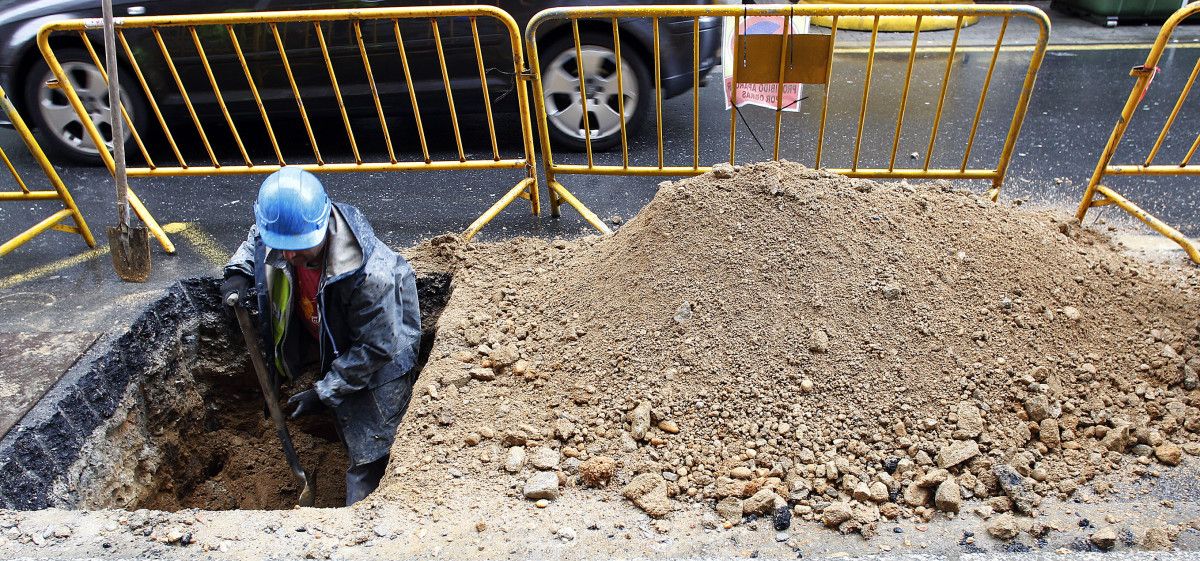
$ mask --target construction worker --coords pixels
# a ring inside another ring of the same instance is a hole
[[[347,204],[331,202],[317,176],[297,168],[282,168],[262,183],[255,206],[255,225],[224,269],[223,302],[236,292],[241,301],[256,297],[266,362],[274,367],[276,380],[301,381],[306,364],[319,366],[313,386],[289,397],[293,418],[332,409],[336,429],[348,452],[350,466],[346,474],[346,505],[352,505],[375,490],[384,472],[397,426],[408,406],[412,393],[421,332],[417,292],[413,271],[407,262],[378,239],[360,210]]]

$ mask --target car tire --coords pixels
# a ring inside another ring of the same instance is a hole
[[[548,134],[555,147],[572,151],[584,151],[586,146],[580,97],[577,60],[573,35],[551,40],[540,52],[543,94],[546,109]],[[611,34],[586,31],[580,33],[580,49],[585,60],[584,77],[589,84],[587,100],[592,149],[597,152],[618,146],[621,141],[615,53]],[[651,110],[654,97],[650,71],[633,43],[623,41],[621,54],[626,136],[630,141]]]
[[[102,160],[96,146],[62,90],[47,88],[46,82],[55,77],[45,60],[39,58],[24,77],[25,86],[24,97],[27,112],[37,129],[40,142],[47,152],[73,162],[88,165],[100,165]],[[102,74],[88,53],[79,47],[56,50],[56,57],[74,85],[76,91],[111,149],[112,135],[108,106],[107,86]],[[125,107],[138,130],[144,135],[148,109],[141,92],[131,86],[132,73],[122,66],[119,86]],[[124,131],[127,155],[132,155],[137,148],[128,125]]]

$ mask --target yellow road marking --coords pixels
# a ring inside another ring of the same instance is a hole
[[[22,273],[11,275],[0,280],[0,289],[7,289],[22,283],[38,279],[84,263],[110,253],[108,244],[73,256],[67,257]]]
[[[23,272],[0,278],[0,290],[7,289],[20,284],[43,278],[82,264],[110,253],[110,246],[104,245],[94,249],[58,260]],[[224,267],[231,253],[222,247],[218,241],[201,228],[193,223],[172,223],[162,226],[165,232],[182,235],[205,261],[216,267]]]
[[[1083,51],[1150,50],[1154,44],[1086,44],[1074,45],[1070,44],[1048,45],[1047,52]],[[983,52],[989,53],[994,51],[994,46],[961,46],[956,49],[957,52],[968,52],[972,53]],[[1001,47],[1001,52],[1031,52],[1035,49],[1035,45],[1006,45]],[[876,53],[909,53],[910,47],[876,47]],[[1170,49],[1193,49],[1200,48],[1200,43],[1168,43],[1165,48]],[[917,49],[923,53],[944,53],[949,52],[949,46],[933,46]],[[838,49],[837,52],[850,53],[869,53],[869,47],[853,47],[844,49]]]
[[[164,231],[171,234],[180,234],[193,245],[193,249],[212,265],[222,267],[226,264],[232,253],[226,249],[211,235],[194,223],[170,223],[163,226]]]

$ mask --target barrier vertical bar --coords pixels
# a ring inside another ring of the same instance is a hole
[[[865,124],[865,120],[874,65],[876,47],[880,20],[880,16],[874,16],[872,31],[864,81],[863,91],[856,134],[851,171],[857,171],[859,163],[860,150],[863,131]]]
[[[901,99],[895,132],[889,162],[888,171],[893,171],[895,168],[896,158],[911,84],[911,80],[916,54],[916,49],[918,44],[923,16],[917,16],[915,24],[906,68],[904,85],[902,90]]]
[[[247,81],[249,87],[258,109],[279,165],[284,166],[285,162],[268,115],[257,87],[250,71],[239,41],[236,36],[232,25],[226,24],[225,26],[235,52]]]
[[[783,37],[780,46],[779,54],[778,75],[776,94],[777,101],[775,113],[774,134],[773,159],[779,161],[780,142],[784,94],[783,96],[784,78],[788,48],[791,32],[792,16],[784,16],[785,21]]]
[[[493,159],[498,161],[500,159],[491,103],[491,99],[486,78],[486,70],[483,63],[482,52],[476,18],[472,17],[470,20],[477,64],[480,77],[483,99],[493,155]]]
[[[442,78],[450,113],[452,126],[459,158],[459,161],[466,161],[453,94],[448,74],[448,68],[446,64],[444,50],[438,23],[436,18],[430,18],[432,31]]]
[[[744,48],[744,40],[738,40],[742,36],[739,16],[735,15],[733,19],[734,38],[733,40],[734,46],[732,58],[734,62],[731,74],[730,111],[729,165],[734,165],[736,161],[736,142],[738,103],[738,70],[741,64]]]
[[[620,36],[618,18],[611,18],[612,24],[614,50],[617,61],[616,68],[616,73],[619,93],[618,98],[618,110],[620,114],[620,120],[619,122],[621,139],[622,159],[622,167],[627,169],[629,166],[629,152],[626,126],[626,119],[624,97],[623,62],[621,51]]]
[[[361,165],[362,161],[342,94],[329,53],[321,24],[317,20],[313,25],[318,42],[338,108],[342,118],[345,130],[356,163]]]
[[[290,86],[297,104],[300,115],[314,153],[314,157],[319,166],[324,163],[301,96],[280,34],[276,23],[273,22],[269,24]]]
[[[1005,17],[1002,23],[989,65],[973,120],[960,170],[965,171],[968,164],[973,145],[984,108],[993,75],[1010,18]]]
[[[214,167],[221,167],[217,159],[192,102],[184,84],[177,70],[173,60],[163,40],[159,31],[155,28],[152,33],[167,64],[167,68],[174,80],[181,94],[184,104],[192,118],[205,149]]]
[[[397,162],[390,133],[378,89],[364,43],[361,28],[360,20],[354,20],[353,25],[356,42],[368,81],[369,86],[385,142],[389,160],[393,163]]]
[[[930,135],[930,139],[924,161],[924,165],[922,169],[927,171],[929,168],[940,124],[951,73],[963,22],[963,17],[959,16],[956,21],[955,29],[948,54],[940,93],[934,119],[932,131]]]
[[[839,15],[833,15],[830,31],[829,50],[829,58],[826,65],[825,84],[825,94],[823,97],[816,150],[814,168],[821,168],[824,141],[828,110],[828,102],[832,88],[832,83],[831,78],[832,74],[833,60],[836,48],[836,39],[838,27]]]
[[[663,100],[662,96],[661,55],[660,24],[659,18],[655,17],[652,19],[653,31],[653,51],[655,83],[657,134],[657,147],[658,167],[661,169],[664,165],[664,136],[662,116],[662,110]]]
[[[254,165],[247,152],[235,123],[227,107],[205,51],[200,41],[194,26],[189,26],[188,30],[193,41],[203,68],[213,90],[215,98],[234,137],[238,149],[241,154],[246,165],[250,168]]]

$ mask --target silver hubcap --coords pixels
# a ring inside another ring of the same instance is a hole
[[[623,119],[626,123],[635,111],[639,95],[637,79],[628,63],[622,60],[621,65],[623,92],[618,88],[616,55],[614,51],[606,47],[591,45],[581,47],[582,63],[578,65],[574,48],[569,48],[552,60],[543,72],[543,90],[549,121],[556,128],[570,137],[581,140],[585,139],[583,105],[580,94],[579,67],[583,70],[588,114],[587,127],[591,129],[592,140],[618,133]],[[619,111],[619,100],[624,95],[624,116]]]
[[[112,124],[112,109],[105,80],[97,67],[86,62],[65,62],[62,67],[90,118],[97,128],[107,147],[111,152],[113,139]],[[61,90],[50,89],[44,85],[39,89],[37,107],[50,132],[66,145],[79,152],[97,156],[98,151],[86,130],[78,114],[70,104],[66,94]],[[120,95],[130,118],[135,118],[127,92],[121,87]],[[48,69],[41,80],[41,84],[56,77]],[[123,132],[124,140],[128,140],[132,133],[127,125]]]

